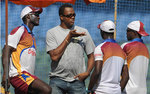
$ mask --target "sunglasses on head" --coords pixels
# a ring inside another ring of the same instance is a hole
[[[76,16],[75,12],[74,14],[70,14],[66,15],[63,14],[62,16],[69,18],[74,17]]]

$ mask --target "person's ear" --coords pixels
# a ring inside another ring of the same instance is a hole
[[[63,17],[64,16],[60,15],[60,20],[63,21]]]
[[[30,15],[28,13],[26,16],[27,19],[30,19]]]

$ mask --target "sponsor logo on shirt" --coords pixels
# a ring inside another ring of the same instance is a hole
[[[102,54],[94,54],[94,56],[102,56]]]
[[[34,50],[30,49],[28,50],[28,54],[31,54],[32,56],[36,56],[36,52]]]

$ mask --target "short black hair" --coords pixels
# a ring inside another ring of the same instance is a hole
[[[74,8],[69,4],[66,4],[62,5],[59,9],[59,16],[64,14],[64,11],[66,7]]]

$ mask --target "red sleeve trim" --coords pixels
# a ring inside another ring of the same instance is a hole
[[[16,33],[17,31],[21,26],[19,26],[17,27],[10,32],[10,35],[12,35]]]

